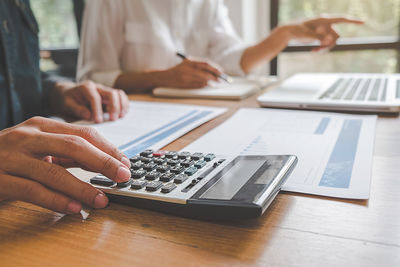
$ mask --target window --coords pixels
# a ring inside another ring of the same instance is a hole
[[[338,0],[334,1],[324,0],[271,0],[271,22],[272,26],[302,19],[315,17],[321,14],[346,15],[362,19],[367,22],[364,26],[348,25],[338,25],[337,28],[343,38],[339,42],[333,53],[310,53],[311,45],[297,44],[291,44],[271,65],[272,73],[285,77],[300,71],[319,72],[383,72],[387,73],[398,72],[400,68],[400,0],[387,0],[383,1],[369,0]]]
[[[31,0],[31,6],[39,25],[40,30],[39,37],[41,52],[41,69],[45,71],[50,71],[60,75],[73,78],[75,76],[77,57],[79,44],[78,25],[80,25],[83,8],[83,0]]]

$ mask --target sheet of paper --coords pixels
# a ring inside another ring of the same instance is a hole
[[[124,118],[113,122],[107,122],[100,124],[90,124],[91,126],[95,128],[107,139],[122,150],[129,158],[146,149],[159,149],[183,135],[193,129],[225,112],[226,108],[218,108],[201,106],[147,102],[142,102],[132,101],[130,104],[130,110]],[[87,122],[81,122],[78,124],[88,124]]]
[[[184,149],[193,152],[197,151],[204,152],[214,152],[222,155],[226,154],[231,155],[239,154],[248,155],[253,154],[257,155],[272,154],[292,154],[298,156],[298,163],[292,174],[284,185],[282,190],[342,198],[363,199],[368,199],[369,195],[376,120],[376,116],[356,115],[348,115],[333,113],[264,109],[241,109],[236,114],[223,124],[208,133]]]

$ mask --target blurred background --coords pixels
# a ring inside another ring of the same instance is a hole
[[[329,53],[310,53],[312,45],[293,43],[262,71],[267,74],[276,74],[282,77],[286,77],[294,73],[302,71],[323,72],[380,72],[389,73],[400,72],[400,0],[334,0],[224,0],[230,12],[230,16],[236,29],[245,42],[251,44],[264,38],[275,26],[314,17],[325,14],[338,15],[346,15],[367,21],[365,26],[344,25],[336,27],[343,37],[333,52]],[[41,65],[44,70],[55,72],[63,76],[74,77],[77,54],[79,43],[79,32],[85,0],[31,0],[31,4],[40,26],[40,43],[42,51],[42,58]]]

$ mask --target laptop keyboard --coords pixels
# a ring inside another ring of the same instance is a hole
[[[382,102],[386,100],[388,82],[388,78],[340,78],[329,88],[324,93],[320,98],[321,99],[337,100],[352,101],[377,101]],[[397,83],[397,92],[400,96],[400,79]]]

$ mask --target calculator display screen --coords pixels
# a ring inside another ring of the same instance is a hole
[[[244,157],[239,161],[235,162],[233,166],[222,173],[222,177],[210,188],[199,197],[201,199],[207,199],[230,200],[237,193],[265,162],[265,159],[260,159],[248,158]]]

